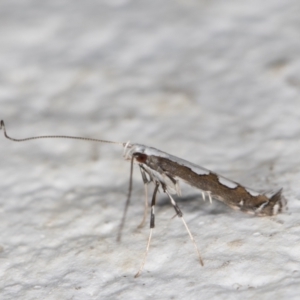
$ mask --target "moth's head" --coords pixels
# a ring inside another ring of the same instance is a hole
[[[126,143],[128,144],[124,146],[124,156],[125,160],[130,160],[134,157],[134,161],[138,163],[144,163],[147,159],[148,155],[145,152],[147,148],[146,146],[138,144],[130,144]]]

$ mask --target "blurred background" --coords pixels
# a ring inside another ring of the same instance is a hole
[[[100,1],[1,1],[0,37],[1,115],[12,127],[19,120],[25,127],[28,123],[62,130],[70,125],[80,127],[83,133],[89,130],[102,136],[107,129],[114,128],[114,138],[125,140],[129,138],[140,140],[150,131],[157,139],[176,138],[181,141],[186,139],[213,138],[210,128],[229,134],[250,135],[263,126],[272,125],[273,131],[269,129],[268,134],[277,137],[294,134],[294,120],[289,118],[290,127],[287,131],[280,119],[275,119],[279,110],[283,116],[288,113],[293,119],[297,113],[300,80],[299,75],[299,6],[297,1],[291,1],[287,4],[281,1],[249,2],[243,1],[150,1],[111,0]],[[165,128],[154,129],[156,122],[161,122]],[[163,130],[173,127],[168,134]],[[189,126],[188,134],[183,126]]]
[[[299,184],[300,90],[300,2],[295,1],[184,0],[147,1],[121,0],[82,1],[76,0],[22,0],[1,0],[0,5],[0,118],[5,120],[8,133],[14,137],[26,137],[44,134],[64,134],[140,143],[155,147],[211,169],[255,189],[275,189],[283,187],[291,209],[298,213]],[[1,137],[0,148],[1,181],[0,202],[3,216],[0,230],[4,233],[2,251],[10,264],[17,265],[16,257],[23,258],[24,268],[33,269],[32,253],[39,257],[42,245],[33,250],[37,240],[34,231],[57,228],[56,232],[49,236],[49,244],[64,232],[74,232],[74,244],[69,240],[70,249],[78,247],[76,233],[82,237],[83,249],[89,242],[81,230],[110,238],[111,249],[117,247],[114,238],[123,207],[127,187],[129,166],[122,158],[122,150],[118,146],[55,140],[48,140],[16,144]],[[110,279],[124,275],[124,269],[117,269],[125,258],[130,261],[128,274],[134,274],[139,262],[129,260],[141,255],[148,232],[146,227],[137,250],[128,250],[127,258],[119,257],[113,266],[104,259],[94,264]],[[132,231],[142,218],[143,194],[141,180],[137,171],[135,182],[135,203],[141,203],[135,207],[126,227]],[[206,249],[212,235],[219,239],[226,235],[217,217],[208,213],[220,208],[200,206],[209,215],[201,214],[202,222],[217,221],[216,233],[199,234],[198,240],[202,240],[202,248]],[[223,275],[208,283],[204,278],[213,278],[202,273],[204,286],[200,286],[203,297],[212,296],[208,287],[206,295],[204,285],[219,284],[219,292],[244,285],[256,286],[251,280],[235,285],[238,280],[225,282]],[[267,277],[266,283],[271,284],[295,270],[294,265],[286,274],[270,268],[270,274],[278,272],[279,277]],[[26,251],[20,252],[19,244],[11,241],[11,236],[19,236],[19,241],[28,240]],[[48,271],[48,281],[37,284],[51,286],[51,278],[62,278],[66,275]],[[195,232],[200,231],[198,215],[190,215]],[[68,255],[69,251],[64,251],[66,236],[62,236],[58,247],[63,255]],[[2,272],[13,276],[19,273],[15,269],[4,268]],[[159,273],[166,280],[169,260]],[[19,290],[30,298],[31,293],[22,284]],[[124,244],[132,246],[136,241],[130,237]],[[190,272],[191,265],[175,266]],[[8,298],[13,296],[14,290],[6,289]],[[211,247],[205,254],[215,257]],[[185,258],[193,266],[192,254]],[[44,259],[39,259],[41,266],[47,265]],[[161,208],[167,211],[172,215],[171,207]],[[180,225],[178,231],[186,237]],[[114,285],[107,295],[113,295]],[[152,265],[152,273],[159,264]],[[179,288],[184,289],[184,284],[178,283]],[[46,296],[37,292],[38,297]],[[68,261],[73,262],[72,254]]]

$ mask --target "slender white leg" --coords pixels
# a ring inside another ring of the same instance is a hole
[[[141,273],[144,267],[148,253],[149,251],[152,234],[153,229],[155,226],[155,209],[154,211],[155,205],[157,192],[159,187],[159,183],[157,181],[156,183],[152,198],[151,207],[150,226],[150,232],[146,249],[143,261],[139,270],[135,276],[136,279]]]
[[[183,215],[180,209],[177,204],[173,198],[166,189],[165,192],[168,196],[178,216],[179,217],[180,217],[194,245],[198,254],[200,264],[203,266],[204,264],[200,254],[200,252],[198,248],[194,238],[187,225],[183,217]]]
[[[209,197],[210,204],[212,204],[212,200],[211,193],[210,191],[207,191],[207,193]]]
[[[134,277],[136,278],[139,277],[144,267],[149,250],[150,246],[150,245],[153,229],[154,228],[150,228],[150,232],[147,245],[146,250],[143,261],[138,272],[137,273]]]

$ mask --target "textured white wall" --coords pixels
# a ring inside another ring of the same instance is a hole
[[[127,192],[129,164],[122,159],[122,149],[116,146],[61,140],[46,140],[17,144],[0,137],[0,299],[7,299],[272,299],[298,299],[300,282],[300,166],[299,145],[300,129],[300,76],[299,1],[195,1],[128,1],[124,0],[96,1],[22,1],[2,0],[0,6],[0,118],[5,120],[8,133],[16,138],[42,134],[69,134],[143,143],[171,153],[213,170],[255,189],[276,189],[282,186],[289,203],[289,212],[270,218],[253,217],[232,210],[215,201],[212,205],[201,200],[201,193],[183,186],[183,196],[179,204],[202,252],[205,266],[200,267],[192,244],[180,221],[172,218],[174,213],[165,196],[160,193],[156,211],[156,227],[148,259],[142,277],[133,278],[141,263],[149,231],[148,224],[141,230],[137,228],[143,213],[143,187],[137,170],[135,175],[133,197],[121,243],[115,242]]]

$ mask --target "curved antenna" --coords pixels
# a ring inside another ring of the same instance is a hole
[[[126,144],[126,143],[121,142],[117,142],[104,140],[97,139],[84,137],[71,136],[59,135],[51,135],[39,136],[31,137],[20,139],[13,138],[7,135],[5,124],[3,120],[1,120],[0,125],[0,131],[2,128],[4,132],[4,136],[8,139],[13,141],[20,142],[38,139],[51,138],[59,138],[70,139],[81,140],[106,143],[118,144],[123,146],[124,148]]]
[[[4,136],[8,139],[16,142],[20,142],[38,139],[51,138],[63,138],[68,139],[83,140],[88,141],[105,143],[118,144],[123,146],[125,151],[129,148],[131,147],[130,142],[118,142],[103,140],[91,138],[83,137],[72,136],[58,135],[51,135],[39,136],[31,137],[20,139],[13,138],[7,135],[5,124],[3,120],[1,120],[0,123],[0,130],[4,130]],[[130,175],[128,191],[127,198],[121,222],[118,233],[118,237],[117,240],[120,241],[121,239],[122,231],[125,223],[127,211],[128,209],[131,197],[132,187],[133,162],[133,156],[131,159]]]

